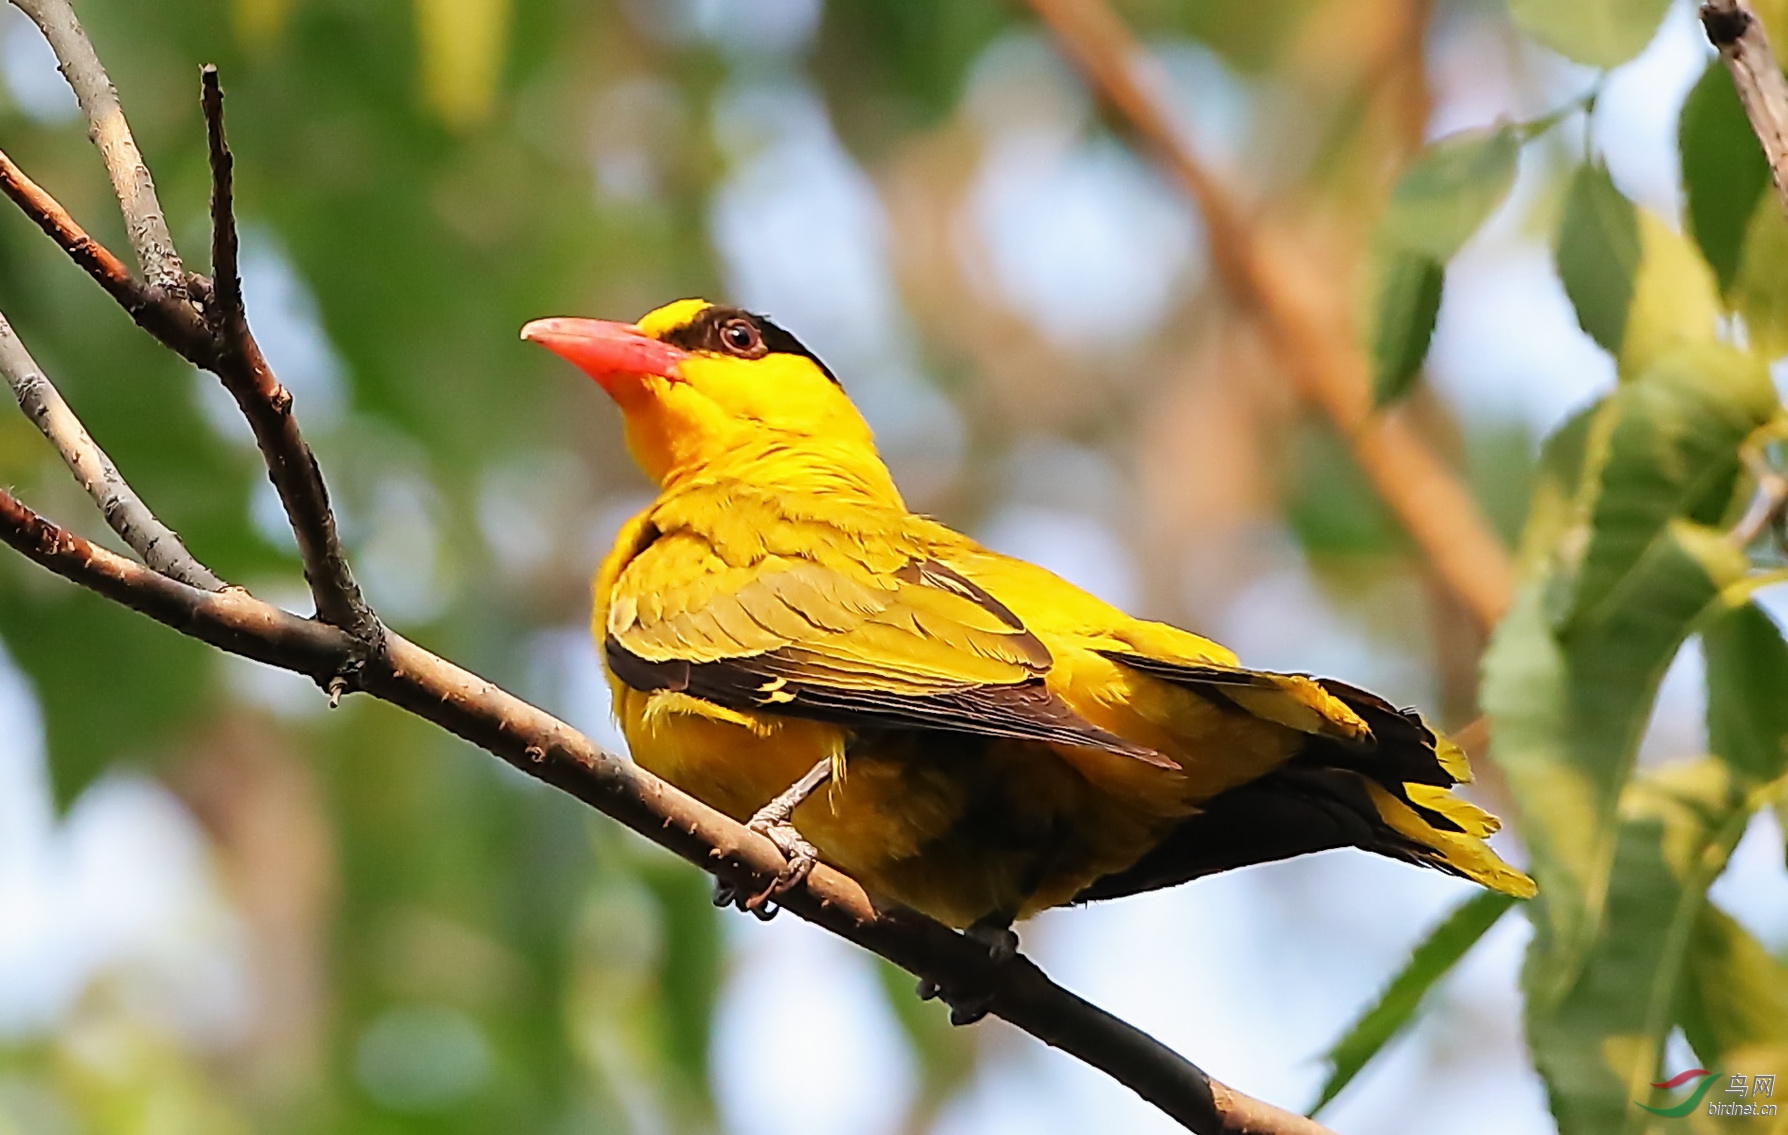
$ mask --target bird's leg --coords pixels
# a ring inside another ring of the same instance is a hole
[[[996,970],[1011,961],[1017,954],[1018,936],[1011,928],[1014,915],[994,911],[978,919],[963,931],[964,936],[987,947],[990,961]],[[946,989],[930,979],[921,979],[916,992],[922,1001],[940,997],[951,1009],[951,1023],[955,1026],[965,1026],[981,1020],[991,1008],[994,996],[991,989],[967,991]]]
[[[755,813],[746,824],[749,829],[765,836],[782,852],[787,862],[784,868],[764,891],[745,900],[742,908],[764,917],[767,903],[800,884],[818,861],[819,851],[802,836],[790,821],[793,811],[832,776],[832,759],[828,757],[819,760],[809,772]],[[720,891],[717,886],[716,901],[720,905]]]

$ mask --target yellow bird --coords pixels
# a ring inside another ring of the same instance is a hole
[[[1010,951],[1010,923],[1052,906],[1143,892],[1232,868],[1348,845],[1447,871],[1509,895],[1531,896],[1535,884],[1485,845],[1499,821],[1449,790],[1471,778],[1463,753],[1410,713],[1340,681],[1246,669],[1222,645],[1168,625],[1136,619],[1037,566],[998,554],[906,507],[864,421],[828,368],[782,327],[741,309],[683,299],[628,325],[575,318],[538,319],[521,332],[589,373],[622,409],[628,449],[660,489],[655,501],[625,525],[594,579],[594,632],[607,664],[617,717],[636,762],[707,803],[769,835],[790,860],[779,887],[802,878],[816,857],[857,879],[879,903],[905,905]]]

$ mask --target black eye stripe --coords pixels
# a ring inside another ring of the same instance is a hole
[[[774,353],[797,355],[811,360],[831,382],[838,386],[838,379],[824,363],[789,332],[766,317],[731,306],[709,306],[689,322],[665,335],[663,341],[686,350],[755,358]],[[757,345],[742,352],[723,338],[725,328],[736,320],[746,322],[756,333]]]

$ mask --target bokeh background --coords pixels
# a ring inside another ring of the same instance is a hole
[[[1324,424],[1305,411],[1212,281],[1198,215],[1111,131],[1023,7],[984,0],[84,0],[78,7],[122,94],[184,252],[203,264],[206,181],[195,69],[216,61],[229,97],[249,315],[322,460],[366,591],[392,626],[619,746],[586,625],[588,573],[619,523],[648,498],[601,392],[515,335],[526,319],[557,313],[631,319],[667,300],[697,294],[770,313],[826,358],[869,417],[911,504],[1130,608],[1223,639],[1252,664],[1338,675],[1459,726],[1473,717],[1480,635],[1422,568]],[[0,1132],[10,1135],[290,1132],[987,1133],[1174,1130],[1126,1090],[995,1021],[954,1031],[901,973],[789,917],[767,925],[711,909],[706,878],[586,809],[398,711],[354,697],[333,712],[304,680],[225,657],[0,556]],[[1515,193],[1451,264],[1433,351],[1409,412],[1460,466],[1506,537],[1519,530],[1537,439],[1614,382],[1614,361],[1577,327],[1548,250],[1570,169],[1593,146],[1626,196],[1681,227],[1675,115],[1711,56],[1688,2],[1673,3],[1647,49],[1603,78],[1532,42],[1494,0],[1133,0],[1117,5],[1162,63],[1167,98],[1198,151],[1355,289],[1360,250],[1395,175],[1426,138],[1597,99],[1524,151]],[[1054,976],[1248,1092],[1296,1108],[1315,1098],[1327,1048],[1468,884],[1356,853],[1332,853],[1033,921],[1024,944]],[[246,429],[215,382],[156,349],[21,217],[0,211],[0,306],[135,486],[219,573],[307,611],[293,546]],[[1553,1129],[1521,1039],[1516,978],[1528,924],[1505,918],[1438,990],[1421,1019],[1324,1114],[1342,1131],[1512,1133]],[[0,145],[115,249],[125,247],[108,187],[47,46],[18,12],[0,7]],[[1783,834],[1762,812],[1713,896],[1778,955],[1788,949]],[[0,414],[0,480],[98,539],[90,507],[22,416]],[[1698,655],[1687,649],[1664,684],[1642,760],[1704,752]]]

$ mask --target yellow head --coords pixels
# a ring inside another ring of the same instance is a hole
[[[690,298],[663,306],[632,324],[563,317],[535,320],[522,328],[522,339],[536,342],[578,366],[600,385],[624,412],[627,446],[643,470],[661,484],[742,451],[761,452],[766,446],[862,453],[879,469],[869,429],[828,368],[789,333],[763,316]]]

